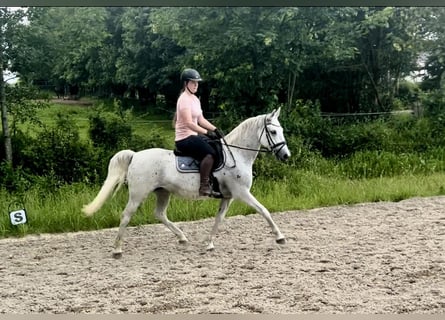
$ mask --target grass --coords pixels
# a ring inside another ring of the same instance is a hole
[[[385,177],[370,179],[353,180],[328,177],[311,172],[298,170],[282,181],[270,181],[260,178],[255,179],[252,191],[259,201],[272,212],[291,210],[302,210],[325,206],[352,204],[365,202],[388,201],[399,201],[407,198],[419,196],[433,196],[445,194],[445,174],[437,173],[429,175]],[[121,213],[127,201],[127,191],[124,187],[114,198],[110,199],[98,213],[91,218],[85,217],[81,212],[82,205],[92,201],[100,186],[93,187],[82,184],[77,184],[64,187],[52,194],[43,193],[36,188],[28,191],[24,202],[28,215],[28,224],[13,227],[8,220],[9,204],[15,200],[5,191],[0,192],[0,209],[3,214],[0,215],[0,237],[17,236],[28,234],[53,233],[109,228],[118,226]],[[203,201],[193,201],[173,197],[168,210],[168,215],[172,221],[190,221],[213,217],[218,209],[219,200]],[[154,204],[154,195],[151,195],[139,209],[132,219],[130,225],[139,225],[159,222],[153,216]],[[230,208],[227,216],[253,214],[254,210],[242,203],[235,201]],[[12,210],[18,209],[22,205],[18,204]]]

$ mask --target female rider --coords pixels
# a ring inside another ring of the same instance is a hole
[[[209,144],[203,134],[212,139],[223,138],[222,133],[210,122],[203,116],[201,105],[199,98],[195,95],[198,89],[199,83],[202,79],[197,71],[193,69],[185,69],[181,74],[182,89],[177,102],[175,120],[175,145],[177,150],[200,161],[200,181],[199,196],[219,196],[221,195],[211,190],[210,175],[216,156],[214,149]]]

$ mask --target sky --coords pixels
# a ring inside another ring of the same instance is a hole
[[[18,82],[19,78],[14,74],[7,70],[3,72],[4,80],[4,81],[9,84],[14,84]]]

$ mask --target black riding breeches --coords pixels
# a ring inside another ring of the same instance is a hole
[[[175,141],[175,145],[178,151],[182,152],[185,155],[190,156],[200,161],[208,154],[212,155],[215,160],[216,154],[214,148],[212,148],[208,142],[208,138],[206,136],[198,135],[192,135],[184,139],[177,141]]]

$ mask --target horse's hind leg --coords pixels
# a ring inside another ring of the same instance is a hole
[[[169,229],[178,237],[180,243],[187,243],[188,241],[183,232],[173,223],[167,218],[166,212],[169,202],[170,198],[170,194],[167,190],[163,189],[157,189],[155,192],[157,199],[155,211],[155,215],[157,219],[158,219]]]
[[[140,202],[136,202],[134,201],[130,198],[123,212],[122,212],[120,224],[118,234],[116,238],[115,243],[113,254],[114,259],[115,258],[121,258],[122,254],[122,247],[123,237],[125,233],[126,228],[132,216],[136,211],[138,207],[140,204]]]
[[[280,244],[284,244],[285,242],[285,237],[280,231],[278,227],[273,220],[271,216],[269,211],[247,190],[244,194],[240,195],[240,199],[253,208],[265,218],[272,230],[276,237],[276,242]]]
[[[207,248],[208,251],[214,250],[214,247],[213,240],[216,235],[218,231],[218,228],[220,224],[224,218],[227,211],[229,207],[233,200],[234,199],[222,199],[220,205],[219,210],[216,216],[214,225],[209,236],[209,242]]]

